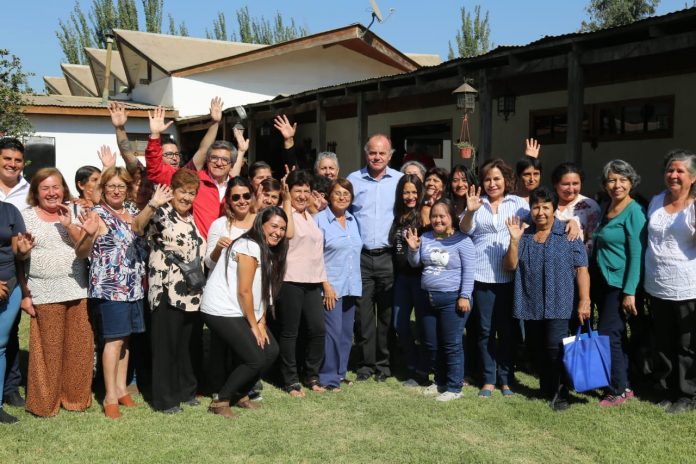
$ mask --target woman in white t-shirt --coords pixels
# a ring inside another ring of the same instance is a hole
[[[668,396],[661,404],[669,413],[680,413],[690,409],[696,397],[696,328],[694,321],[696,314],[696,216],[694,197],[696,190],[696,154],[682,150],[676,150],[669,153],[665,165],[665,182],[668,189],[652,198],[648,210],[648,245],[646,251],[644,289],[651,297],[651,311],[653,319],[659,363],[655,371]]]
[[[274,297],[283,279],[288,245],[285,236],[287,225],[287,218],[283,210],[277,207],[270,207],[261,211],[256,217],[250,230],[237,239],[221,256],[223,265],[216,266],[209,277],[203,296],[200,310],[205,323],[233,352],[237,362],[219,391],[218,398],[211,403],[208,411],[229,418],[233,417],[229,405],[244,397],[253,386],[264,370],[272,365],[279,352],[277,342],[266,326],[266,309],[272,306]],[[213,369],[223,369],[223,366],[212,366]]]

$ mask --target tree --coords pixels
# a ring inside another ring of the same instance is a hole
[[[189,36],[188,28],[183,20],[177,27],[174,17],[170,14],[168,14],[168,34],[172,35],[185,36]]]
[[[146,24],[146,32],[157,33],[161,33],[162,19],[163,16],[164,0],[141,0],[144,12]]]
[[[117,9],[117,20],[118,28],[129,30],[139,30],[139,24],[135,0],[118,0]]]
[[[619,26],[631,23],[644,18],[654,15],[660,0],[591,0],[586,9],[590,21],[582,21],[580,31],[584,32]]]
[[[20,137],[28,135],[32,133],[33,129],[29,121],[22,111],[22,107],[25,103],[24,99],[24,95],[32,92],[31,88],[29,88],[27,79],[31,74],[23,71],[18,57],[11,54],[8,50],[0,49],[0,103],[0,132],[1,136],[9,136]]]
[[[114,5],[113,0],[93,0],[92,8],[89,15],[92,25],[92,40],[99,48],[106,48],[106,34],[118,25],[118,13]]]
[[[59,29],[56,33],[67,62],[75,64],[83,64],[88,62],[83,48],[92,47],[92,34],[85,15],[82,11],[79,2],[76,0],[74,7],[69,19],[65,21],[59,19]]]
[[[206,30],[206,37],[212,39],[238,41],[246,43],[269,44],[273,44],[283,42],[308,35],[308,28],[296,26],[295,19],[291,18],[289,24],[285,22],[280,12],[277,12],[272,22],[262,16],[256,18],[252,17],[249,13],[248,7],[244,6],[236,11],[238,30],[227,33],[226,19],[223,12],[218,12],[218,17],[213,20],[213,31]]]
[[[490,31],[489,22],[489,14],[487,10],[484,19],[481,18],[481,8],[479,4],[474,7],[474,19],[471,15],[462,5],[461,10],[461,30],[457,33],[455,38],[459,57],[473,57],[488,52],[490,47],[489,44]],[[453,59],[458,56],[453,49],[450,41],[449,48],[448,58]]]

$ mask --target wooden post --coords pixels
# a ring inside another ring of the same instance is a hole
[[[316,105],[316,121],[317,125],[316,134],[316,144],[317,153],[321,152],[326,151],[326,112],[323,106],[323,102],[321,98],[317,96]]]
[[[361,92],[357,95],[356,104],[357,108],[356,113],[357,136],[359,159],[358,165],[362,167],[363,161],[363,147],[367,141],[368,133],[368,118],[366,104],[363,93]]]
[[[248,163],[250,164],[256,161],[256,150],[257,138],[256,127],[257,125],[253,115],[248,109],[247,111],[247,136],[250,142],[249,147],[247,154]]]
[[[582,130],[584,107],[584,80],[583,69],[580,62],[580,50],[575,46],[572,51],[568,53],[568,97],[567,122],[566,160],[574,162],[580,167],[582,164],[582,153],[583,135]]]
[[[485,70],[480,72],[475,86],[478,91],[479,103],[478,101],[479,115],[479,130],[478,153],[478,158],[481,163],[491,158],[492,152],[492,96],[487,74]]]

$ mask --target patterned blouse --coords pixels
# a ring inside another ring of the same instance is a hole
[[[107,227],[107,232],[96,239],[91,256],[89,297],[115,301],[135,301],[144,298],[144,291],[143,284],[147,254],[146,243],[133,232],[130,225],[111,212],[110,208],[101,204],[94,207],[93,211],[97,213]],[[128,203],[123,206],[129,214],[134,217],[139,213],[137,209],[132,203]]]
[[[192,262],[198,255],[202,267],[205,254],[206,244],[190,213],[185,219],[179,215],[171,205],[167,204],[156,210],[151,219],[147,234],[148,241],[151,247],[151,251],[149,259],[149,289],[148,296],[151,310],[156,310],[163,301],[163,295],[169,305],[185,311],[198,311],[201,300],[202,292],[196,293],[189,293],[183,275],[178,266],[165,256],[166,252],[173,252],[181,261]]]
[[[33,207],[22,210],[22,214],[27,231],[33,235],[35,245],[31,252],[28,268],[28,285],[34,304],[40,304],[59,303],[86,298],[88,285],[86,260],[77,258],[70,238],[66,229],[58,222],[47,222],[40,219]]]
[[[588,248],[591,246],[589,240],[597,227],[601,214],[600,206],[592,199],[582,195],[578,194],[576,198],[571,202],[567,204],[562,212],[558,207],[555,213],[555,217],[564,222],[571,219],[575,220],[580,227],[581,231],[580,239],[587,243]]]

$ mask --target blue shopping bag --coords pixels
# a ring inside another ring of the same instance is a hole
[[[600,336],[595,330],[594,332],[588,320],[586,324],[588,330],[587,335],[581,333],[581,327],[579,327],[574,341],[564,345],[563,361],[569,378],[575,391],[581,392],[609,386],[611,376],[611,362],[609,336]]]

